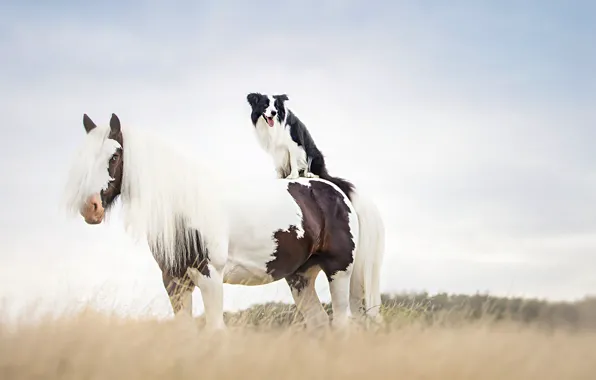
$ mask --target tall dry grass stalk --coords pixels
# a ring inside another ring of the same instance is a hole
[[[596,333],[592,331],[546,330],[518,323],[483,320],[454,323],[448,319],[434,323],[422,322],[407,312],[394,315],[387,313],[388,324],[372,331],[356,328],[349,334],[333,332],[309,333],[302,329],[300,318],[276,314],[261,308],[258,315],[246,312],[226,315],[229,331],[223,334],[210,334],[202,330],[203,320],[199,318],[192,321],[191,325],[170,320],[164,321],[116,317],[89,310],[70,316],[48,318],[32,323],[0,327],[0,379],[128,379],[235,379],[360,379],[508,379],[575,380],[596,379]],[[294,318],[295,323],[290,325],[279,323],[280,319]]]

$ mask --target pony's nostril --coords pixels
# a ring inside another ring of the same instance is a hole
[[[97,211],[98,207],[98,203],[97,202],[93,202],[93,207],[94,211]]]

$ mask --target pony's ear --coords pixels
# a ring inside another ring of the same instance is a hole
[[[286,94],[283,94],[279,95],[275,95],[272,97],[283,102],[289,100],[288,96]]]
[[[247,96],[247,100],[251,107],[255,107],[258,103],[261,94],[257,93],[249,93]]]
[[[86,133],[88,133],[96,127],[95,123],[93,122],[87,114],[84,114],[83,119],[83,125],[86,131]]]
[[[121,124],[119,119],[116,114],[112,113],[112,115],[110,121],[110,127],[111,131],[110,135],[116,135],[120,133],[121,131]]]

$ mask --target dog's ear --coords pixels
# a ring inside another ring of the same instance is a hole
[[[288,101],[289,99],[287,95],[286,94],[282,94],[280,95],[274,95],[273,98],[282,101],[280,102]]]
[[[255,107],[258,103],[259,99],[261,95],[258,93],[249,93],[247,96],[247,100],[251,107]]]

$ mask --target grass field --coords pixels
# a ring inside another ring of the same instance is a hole
[[[292,307],[285,305],[262,305],[240,313],[225,315],[230,329],[226,334],[209,334],[201,329],[203,322],[201,316],[195,319],[196,330],[170,320],[163,321],[117,317],[86,310],[75,315],[49,318],[34,323],[0,326],[0,379],[329,379],[496,379],[543,379],[563,380],[596,379],[596,331],[588,324],[547,324],[513,318],[490,318],[491,312],[486,312],[484,316],[468,312],[435,313],[429,318],[431,308],[422,304],[396,305],[386,298],[384,314],[388,323],[372,331],[364,331],[358,327],[348,334],[328,332],[314,334],[303,331],[300,318],[296,318]]]

